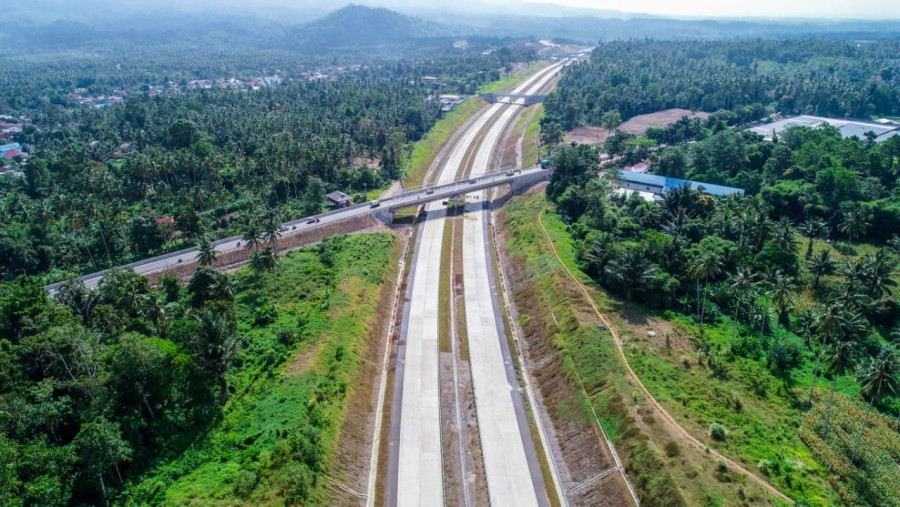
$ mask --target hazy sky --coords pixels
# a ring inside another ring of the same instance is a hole
[[[1,0],[5,12],[12,12],[19,16],[31,13],[68,13],[87,16],[99,13],[124,12],[136,10],[168,9],[177,12],[207,12],[220,13],[249,12],[260,13],[303,12],[318,17],[329,11],[351,3],[382,6],[412,13],[441,11],[460,12],[468,14],[508,12],[521,14],[564,15],[580,12],[547,8],[552,5],[682,17],[818,18],[900,20],[900,0],[644,0],[632,2],[619,0],[350,0],[213,0]],[[523,2],[533,4],[526,7]]]
[[[745,16],[774,18],[785,17],[864,19],[900,19],[900,0],[643,0],[639,2],[627,2],[608,0],[524,0],[529,2],[546,3],[598,9],[607,9],[663,15],[733,17]]]

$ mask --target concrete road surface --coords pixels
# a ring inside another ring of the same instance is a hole
[[[491,505],[530,506],[547,505],[547,497],[534,446],[527,424],[522,395],[513,367],[500,312],[487,231],[484,192],[479,191],[466,196],[475,203],[470,205],[463,226],[463,269],[465,297],[466,329],[482,451],[488,490]],[[519,109],[506,105],[504,110],[486,134],[474,160],[471,176],[476,177],[486,174],[500,137]],[[548,72],[529,88],[528,94],[538,92],[555,76],[555,72]]]
[[[404,344],[401,358],[399,352],[396,380],[401,386],[399,404],[395,398],[390,435],[386,500],[388,505],[409,506],[438,506],[444,504],[444,494],[440,410],[439,348],[439,296],[441,256],[446,213],[446,209],[437,202],[427,206],[429,219],[422,225],[411,271],[408,312],[404,316],[401,333]],[[495,104],[484,111],[471,125],[455,146],[441,169],[437,184],[445,184],[453,181],[468,154],[475,146],[481,131],[505,106]],[[544,71],[528,79],[517,90],[525,89],[550,71]]]

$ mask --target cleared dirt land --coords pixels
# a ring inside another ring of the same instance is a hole
[[[652,127],[664,127],[681,119],[686,116],[690,118],[698,117],[704,119],[708,117],[710,113],[702,112],[695,112],[684,109],[669,109],[666,110],[634,117],[625,122],[618,129],[622,131],[633,134],[640,134]],[[568,142],[572,141],[584,144],[603,144],[611,132],[599,127],[580,127],[566,133],[565,140]]]

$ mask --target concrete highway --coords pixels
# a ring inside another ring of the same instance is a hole
[[[386,501],[388,505],[443,505],[444,490],[441,431],[439,360],[439,301],[440,271],[446,208],[437,203],[427,205],[428,219],[421,226],[408,282],[409,303],[401,325],[401,346],[399,350],[395,378],[397,385],[391,420]],[[465,159],[475,147],[483,129],[492,121],[491,132],[499,121],[496,117],[501,110],[512,107],[495,104],[481,113],[455,145],[440,171],[434,195],[451,191],[456,194],[477,188],[480,180],[452,183],[460,172]],[[517,93],[528,88],[536,81],[556,72],[558,64],[536,74],[516,89]],[[510,178],[504,173],[496,173],[492,178]],[[393,208],[395,203],[381,205]]]
[[[467,194],[467,211],[463,226],[463,276],[467,335],[478,423],[489,496],[491,505],[532,506],[549,504],[524,408],[523,395],[519,387],[507,341],[507,332],[504,328],[494,276],[488,231],[488,208],[484,190]],[[485,135],[474,160],[470,175],[477,178],[487,173],[503,132],[521,109],[507,105],[500,117]],[[535,94],[544,88],[555,77],[555,73],[548,73],[529,88],[526,94]]]

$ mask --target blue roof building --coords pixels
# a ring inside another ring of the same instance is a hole
[[[15,150],[19,150],[23,147],[18,143],[9,143],[11,144],[7,144],[0,146],[0,153],[5,153],[9,151]]]
[[[744,189],[682,179],[628,171],[620,170],[619,175],[622,187],[633,190],[663,194],[673,188],[680,188],[687,184],[691,187],[707,194],[719,197],[735,194],[744,195]]]

